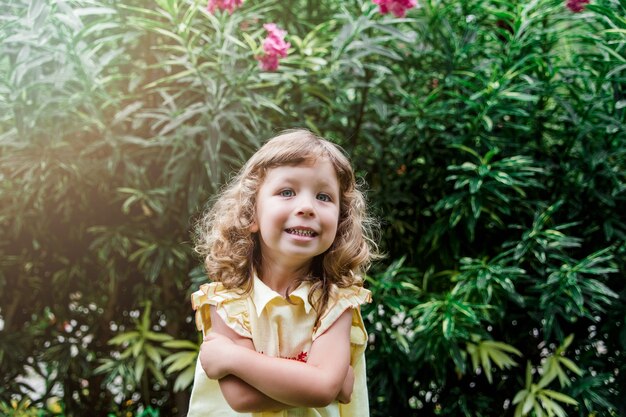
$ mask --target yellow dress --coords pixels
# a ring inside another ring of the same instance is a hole
[[[267,355],[305,361],[313,341],[333,324],[348,307],[353,309],[352,327],[350,336],[351,348],[351,362],[355,375],[355,384],[350,404],[341,404],[336,401],[324,408],[295,408],[277,412],[237,413],[228,404],[222,394],[217,381],[208,378],[197,360],[193,387],[187,417],[369,417],[369,408],[366,382],[364,353],[367,340],[367,335],[360,312],[359,306],[371,300],[370,292],[362,287],[335,288],[317,329],[315,328],[316,314],[308,300],[310,283],[304,282],[286,299],[268,287],[255,276],[252,291],[242,296],[237,290],[228,290],[220,283],[203,284],[198,291],[192,294],[192,305],[196,312],[196,326],[205,333],[211,329],[209,306],[213,305],[225,323],[241,336],[252,339],[256,350]]]

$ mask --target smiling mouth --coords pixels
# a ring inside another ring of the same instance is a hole
[[[290,228],[285,230],[287,233],[299,236],[312,237],[317,236],[318,234],[312,230],[308,229],[296,229]]]

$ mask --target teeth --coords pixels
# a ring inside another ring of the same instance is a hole
[[[297,235],[311,237],[315,235],[315,232],[310,230],[294,229],[287,229],[288,233]]]

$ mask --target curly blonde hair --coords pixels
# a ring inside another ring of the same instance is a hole
[[[273,168],[283,166],[294,166],[326,159],[333,164],[340,187],[340,208],[337,232],[333,243],[327,251],[313,259],[310,274],[299,281],[313,281],[309,299],[319,316],[326,307],[334,285],[344,288],[354,285],[363,286],[362,276],[378,254],[373,234],[377,223],[367,215],[365,198],[357,182],[349,160],[338,146],[302,128],[283,132],[265,143],[247,162],[238,173],[216,197],[213,204],[198,223],[195,250],[204,258],[206,271],[211,280],[220,282],[227,288],[238,288],[245,292],[251,291],[254,270],[260,270],[260,247],[257,234],[250,230],[255,218],[257,193],[268,171]]]

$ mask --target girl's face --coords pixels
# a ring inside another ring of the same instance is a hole
[[[257,202],[255,220],[251,228],[251,232],[259,232],[262,258],[263,263],[269,262],[273,264],[291,268],[301,268],[308,265],[314,257],[323,253],[332,245],[336,235],[339,217],[340,203],[340,188],[335,170],[331,162],[321,158],[313,163],[294,166],[283,166],[270,169],[257,193]]]

